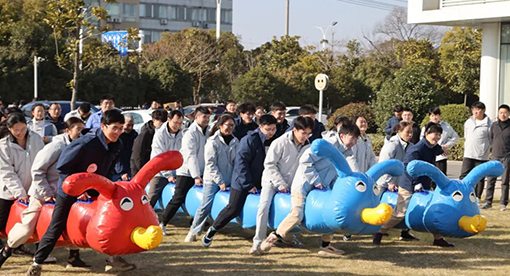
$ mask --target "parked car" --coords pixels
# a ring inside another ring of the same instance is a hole
[[[146,110],[126,110],[128,111],[123,111],[122,114],[126,114],[127,113],[132,115],[134,119],[134,125],[133,129],[137,131],[137,133],[140,133],[142,126],[147,122],[152,120],[152,111]],[[184,117],[183,121],[182,130],[186,129],[190,124],[190,120],[188,118]]]
[[[213,115],[215,119],[211,119],[211,121],[215,121],[226,111],[225,106],[226,105],[221,104],[207,103],[203,103],[199,105],[190,105],[183,108],[184,114],[184,116],[192,121],[194,120],[195,112],[196,108],[199,106],[203,106],[208,108],[211,107],[213,111],[212,117]]]
[[[289,123],[290,124],[293,120],[299,116],[299,111],[300,107],[298,106],[291,106],[286,108],[286,118]],[[324,114],[322,114],[322,120],[319,119],[319,113],[316,114],[316,119],[323,123],[323,124],[327,124],[328,116]]]
[[[52,103],[59,103],[62,109],[61,115],[63,119],[64,118],[66,114],[70,112],[71,110],[70,105],[70,101],[33,101],[35,102],[30,102],[23,106],[21,109],[26,117],[30,118],[32,117],[31,112],[33,105],[41,103],[42,104],[48,109],[49,107]],[[91,105],[91,113],[95,113],[101,109],[96,108],[95,106]],[[75,105],[77,109],[83,102],[79,101],[80,102],[77,101]]]

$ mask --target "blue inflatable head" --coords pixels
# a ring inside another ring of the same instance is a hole
[[[403,164],[397,160],[390,160],[379,163],[372,167],[365,173],[353,173],[346,160],[337,148],[325,140],[319,139],[312,142],[311,149],[312,153],[321,158],[328,158],[334,165],[338,175],[333,187],[327,196],[322,192],[314,190],[308,195],[305,207],[305,228],[312,230],[312,226],[319,224],[316,220],[322,220],[325,227],[331,229],[331,232],[344,232],[354,234],[367,234],[376,232],[382,224],[389,220],[393,209],[387,203],[380,204],[379,189],[376,183],[379,177],[385,174],[396,176],[403,174],[404,170]],[[320,204],[320,210],[315,210],[308,203],[314,199],[314,193],[321,197]],[[315,232],[326,232],[320,230]]]
[[[427,176],[436,183],[437,187],[425,208],[418,212],[410,206],[406,215],[406,221],[409,227],[416,230],[423,229],[431,233],[445,235],[443,236],[464,237],[471,236],[485,230],[486,224],[486,219],[480,213],[474,191],[475,186],[483,177],[490,176],[496,177],[502,174],[504,170],[503,165],[497,161],[492,161],[484,163],[476,167],[462,180],[450,180],[436,167],[426,162],[416,160],[409,163],[407,167],[407,171],[411,177]],[[412,225],[421,223],[423,225]]]

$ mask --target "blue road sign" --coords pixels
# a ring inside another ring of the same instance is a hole
[[[109,31],[102,34],[101,37],[102,42],[111,44],[113,47],[119,51],[120,55],[127,55],[128,51],[128,43],[127,45],[128,32],[126,31]]]

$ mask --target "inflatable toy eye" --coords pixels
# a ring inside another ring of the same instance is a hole
[[[456,191],[452,194],[453,199],[458,202],[460,202],[463,198],[463,194],[459,191],[458,190]]]
[[[373,185],[373,191],[375,195],[379,195],[380,191],[379,187],[377,186],[379,185]]]
[[[476,197],[474,193],[475,192],[471,192],[469,197],[471,202],[474,202],[472,203],[476,202]]]
[[[146,204],[150,201],[149,200],[147,195],[142,195],[141,202],[142,200],[142,204]]]
[[[125,211],[129,211],[133,208],[134,204],[132,199],[128,197],[125,197],[121,199],[120,204],[121,209]]]
[[[361,192],[365,192],[367,188],[365,183],[364,183],[361,181],[360,181],[356,183],[355,187],[357,191]]]

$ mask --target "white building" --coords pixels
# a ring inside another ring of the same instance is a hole
[[[495,118],[497,114],[497,107],[502,103],[510,104],[510,0],[408,0],[408,24],[425,24],[451,26],[461,26],[478,28],[482,28],[483,33],[482,38],[482,53],[480,79],[480,99],[487,107],[487,113],[491,118]]]

